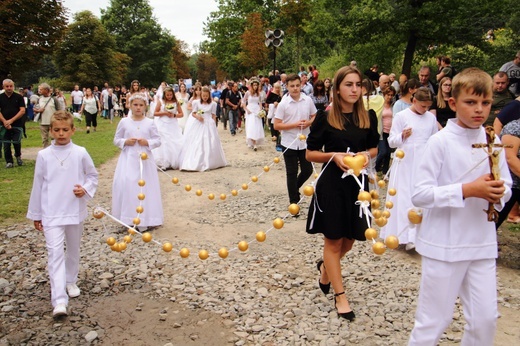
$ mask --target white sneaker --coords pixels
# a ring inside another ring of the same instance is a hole
[[[66,287],[67,292],[69,297],[71,298],[78,297],[80,294],[80,290],[76,284],[67,284]]]
[[[64,316],[68,315],[67,310],[67,305],[60,303],[54,308],[53,313],[53,317]]]
[[[415,244],[412,242],[408,242],[410,243],[407,243],[405,247],[406,251],[409,251],[415,249]]]

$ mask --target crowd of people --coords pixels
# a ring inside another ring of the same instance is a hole
[[[301,202],[300,189],[313,173],[312,162],[323,164],[310,205],[306,228],[308,234],[323,234],[323,257],[317,261],[319,287],[325,295],[332,289],[338,316],[353,321],[356,315],[349,303],[341,272],[341,261],[357,240],[365,240],[365,230],[371,226],[362,215],[364,211],[358,200],[360,190],[369,190],[369,179],[363,176],[376,170],[384,181],[391,178],[398,193],[394,200],[393,215],[381,230],[381,238],[398,233],[400,242],[406,250],[416,249],[422,256],[422,277],[415,323],[409,345],[435,344],[450,321],[455,299],[460,296],[468,323],[462,343],[489,345],[493,343],[497,314],[495,264],[497,253],[496,228],[506,219],[516,223],[520,218],[516,204],[520,196],[520,55],[519,51],[513,60],[491,76],[475,67],[457,71],[447,56],[438,57],[438,71],[434,74],[429,66],[421,66],[416,78],[380,73],[376,64],[362,74],[354,61],[338,70],[332,78],[321,79],[317,66],[301,67],[299,73],[287,75],[278,71],[237,81],[228,80],[210,86],[197,83],[189,87],[181,79],[177,85],[162,84],[150,92],[135,79],[128,88],[106,86],[101,90],[75,87],[71,94],[71,112],[85,115],[86,133],[96,132],[98,114],[111,122],[115,116],[123,117],[116,128],[114,142],[121,150],[114,178],[112,214],[130,225],[136,212],[127,201],[139,193],[136,181],[142,179],[147,181],[147,197],[142,206],[147,210],[139,224],[142,230],[163,224],[163,214],[157,168],[202,171],[227,166],[218,130],[219,123],[231,137],[245,130],[245,143],[250,150],[257,151],[264,145],[266,126],[277,150],[283,153],[289,204]],[[13,168],[12,143],[18,165],[22,165],[20,144],[16,142],[14,128],[23,127],[26,105],[32,104],[33,119],[40,122],[43,149],[38,156],[28,217],[34,220],[36,229],[44,231],[49,250],[49,267],[54,315],[65,315],[68,298],[80,295],[77,285],[78,238],[69,236],[68,224],[81,231],[86,199],[94,196],[97,175],[85,150],[71,144],[70,138],[76,129],[61,93],[43,82],[38,88],[39,97],[15,93],[13,80],[5,80],[0,98],[0,111],[7,168]],[[68,195],[72,204],[80,201],[79,214],[71,215],[42,199],[73,161],[82,161],[83,169],[66,178],[75,179],[73,193]],[[411,228],[407,213],[413,208],[423,209],[423,223]],[[500,134],[506,147],[500,147],[494,155],[472,145],[479,143],[489,147],[501,143],[492,133]],[[347,159],[358,156],[363,159],[363,171],[354,174]],[[63,240],[74,254],[70,264],[63,264]],[[496,223],[488,222],[486,211],[493,207],[498,211]],[[501,178],[490,178],[488,159]],[[392,152],[398,148],[406,154],[392,161]],[[144,153],[150,158],[140,166],[138,157]]]

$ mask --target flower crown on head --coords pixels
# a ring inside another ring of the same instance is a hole
[[[146,100],[145,96],[140,93],[136,93],[132,95],[131,96],[129,100],[131,104],[133,101],[133,100],[137,99],[141,99],[142,100],[146,103],[147,99]]]

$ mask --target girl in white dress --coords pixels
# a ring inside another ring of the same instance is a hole
[[[265,93],[259,89],[259,82],[256,78],[252,78],[250,84],[251,82],[250,90],[246,92],[244,99],[246,118],[245,124],[246,132],[246,144],[255,151],[257,151],[257,145],[263,144],[265,140],[265,135],[262,118],[258,115],[263,109],[263,104],[265,101]]]
[[[221,142],[215,125],[216,113],[216,104],[211,99],[209,88],[203,86],[201,94],[201,99],[193,101],[192,108],[192,112],[190,118],[194,118],[193,125],[186,129],[185,136],[185,141],[182,152],[180,169],[191,171],[203,171],[223,167],[227,164]]]
[[[145,117],[146,107],[146,97],[140,93],[136,93],[129,98],[129,103],[132,115],[120,121],[117,127],[113,143],[122,150],[119,157],[114,176],[112,195],[112,215],[118,219],[129,225],[134,225],[133,220],[137,215],[136,208],[140,202],[144,210],[140,217],[139,229],[142,231],[148,227],[161,225],[163,221],[163,212],[159,180],[152,149],[161,146],[160,136],[153,120]],[[142,188],[145,199],[141,201],[137,197]],[[141,188],[137,183],[141,179],[145,181],[145,186]],[[146,160],[141,160],[141,153],[146,153],[148,157]]]
[[[171,87],[165,87],[161,93],[162,97],[157,102],[154,114],[155,115],[154,122],[161,138],[161,146],[152,150],[155,159],[155,163],[163,170],[170,168],[174,169],[178,169],[180,164],[180,154],[182,149],[183,143],[182,131],[178,124],[178,119],[184,116],[183,111]]]
[[[393,119],[388,140],[390,148],[400,148],[405,154],[402,159],[394,158],[390,172],[390,180],[389,189],[394,188],[397,192],[395,196],[387,196],[387,199],[394,203],[388,223],[381,230],[380,236],[384,239],[389,235],[397,235],[401,244],[406,244],[406,250],[414,249],[416,230],[408,219],[408,210],[414,207],[411,200],[416,163],[423,154],[427,140],[438,131],[437,121],[435,115],[428,111],[433,101],[433,95],[428,88],[421,87],[416,91],[412,101],[412,106],[396,114]]]
[[[188,108],[188,113],[186,114],[191,114],[193,111],[193,105],[194,101],[202,99],[201,98],[201,93],[202,87],[200,83],[196,83],[193,89],[193,94],[191,98],[188,103],[187,110]],[[195,118],[191,116],[187,117],[186,122],[184,128],[184,133],[186,133],[192,124],[196,122]]]
[[[189,116],[188,104],[190,96],[184,83],[180,83],[179,87],[179,91],[176,95],[176,99],[177,99],[182,109],[183,113],[185,116],[179,119],[178,123],[182,130],[184,130],[187,119]]]

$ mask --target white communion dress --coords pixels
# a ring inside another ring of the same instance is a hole
[[[152,119],[147,118],[137,121],[127,116],[119,122],[114,139],[114,144],[122,150],[119,157],[114,176],[112,194],[112,215],[128,225],[133,225],[133,219],[137,216],[136,207],[142,204],[144,211],[140,216],[140,226],[146,227],[163,225],[163,211],[159,179],[154,157],[151,150],[161,145],[160,136]],[[149,146],[145,147],[136,144],[128,147],[124,144],[127,138],[146,138]],[[149,157],[145,160],[141,160],[141,155],[144,151]],[[141,188],[137,183],[141,179],[145,181],[145,185]],[[145,195],[145,199],[141,201],[137,197],[141,192]]]
[[[225,156],[215,122],[212,117],[216,112],[216,103],[212,102],[209,104],[200,102],[200,100],[194,100],[192,107],[192,112],[189,116],[193,118],[192,124],[187,128],[184,134],[184,143],[182,152],[180,169],[190,171],[203,171],[223,167],[227,165]],[[193,117],[193,112],[204,117],[202,122]]]
[[[184,141],[183,138],[182,131],[178,124],[178,119],[182,119],[166,116],[155,116],[154,121],[161,139],[161,146],[152,150],[157,166],[164,170],[169,168],[178,169],[180,165],[180,157]],[[167,111],[174,115],[178,115],[177,104],[172,102],[168,107],[174,107],[168,110],[163,100],[159,100],[161,103],[161,112]]]
[[[411,200],[413,189],[412,183],[415,177],[415,169],[418,162],[425,149],[426,143],[430,137],[438,131],[436,117],[428,111],[421,115],[413,112],[409,107],[401,112],[397,113],[393,120],[388,140],[390,147],[400,149],[405,153],[404,157],[400,160],[394,157],[390,171],[390,177],[388,187],[396,189],[397,192],[395,196],[387,196],[387,200],[393,201],[394,205],[389,219],[387,225],[382,228],[380,236],[384,239],[390,235],[397,235],[399,239],[400,244],[415,243],[416,231],[415,225],[411,224],[408,218],[408,210],[415,207]],[[402,133],[405,128],[412,128],[412,135],[403,141],[402,137]]]
[[[182,94],[179,92],[175,94],[178,101],[181,106],[184,116],[184,117],[178,119],[178,123],[183,132],[184,131],[186,123],[189,117],[188,103],[189,101],[189,94],[185,92],[185,97],[182,97]]]
[[[264,143],[265,139],[265,134],[263,125],[262,118],[258,117],[259,112],[262,110],[260,99],[260,96],[256,95],[254,96],[250,95],[246,95],[246,100],[247,104],[246,106],[250,113],[246,115],[245,127],[246,131],[246,142],[248,146],[260,145]],[[255,141],[256,143],[252,142]]]

